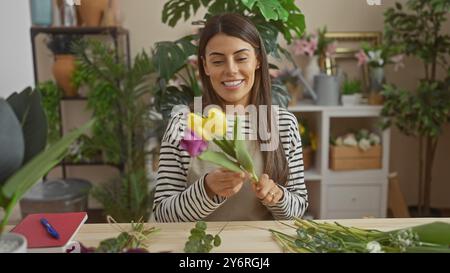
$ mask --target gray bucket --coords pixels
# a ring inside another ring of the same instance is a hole
[[[317,104],[322,105],[335,106],[340,105],[340,96],[339,87],[340,87],[338,78],[336,76],[332,76],[324,74],[319,74],[314,77],[314,88],[317,94]]]
[[[86,211],[88,208],[88,200],[89,192],[92,186],[90,182],[80,179],[66,179],[62,180],[53,180],[40,183],[33,187],[30,191],[20,202],[20,206],[23,218],[29,214],[42,213],[53,213],[76,212]]]

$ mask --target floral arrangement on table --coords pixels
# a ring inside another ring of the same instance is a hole
[[[360,49],[355,55],[358,61],[358,66],[363,66],[361,65],[367,64],[371,67],[383,67],[388,64],[394,64],[394,70],[396,71],[404,66],[403,60],[405,55],[402,53],[402,49],[399,47],[394,47],[383,44],[379,45],[371,45],[367,43],[363,43]]]
[[[331,145],[340,147],[342,146],[353,147],[357,147],[364,151],[366,151],[372,147],[381,143],[381,139],[380,136],[366,129],[361,129],[355,133],[348,133],[342,136],[340,136],[330,141]]]
[[[254,165],[251,157],[247,150],[246,144],[240,128],[241,120],[237,115],[234,120],[233,136],[230,140],[226,134],[227,130],[227,119],[225,113],[216,108],[212,108],[208,112],[207,118],[194,113],[189,113],[187,117],[187,126],[185,134],[180,143],[181,147],[188,152],[190,156],[213,163],[229,170],[236,172],[247,172],[255,183],[259,181],[258,177],[255,172]],[[211,141],[221,149],[221,152],[206,150]]]
[[[442,222],[435,222],[428,224],[407,228],[385,232],[372,229],[363,229],[343,226],[337,222],[331,223],[323,222],[319,222],[311,220],[295,219],[293,226],[287,225],[296,231],[295,236],[274,230],[270,230],[277,242],[282,246],[285,251],[297,253],[380,253],[388,252],[390,253],[407,252],[437,252],[450,253],[450,224]]]
[[[298,56],[302,55],[307,56],[323,56],[330,57],[336,53],[337,46],[337,42],[334,40],[326,37],[327,28],[326,26],[320,29],[315,33],[310,34],[306,34],[299,39],[295,40],[293,44],[293,48],[294,54]]]

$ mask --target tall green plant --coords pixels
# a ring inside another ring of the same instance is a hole
[[[0,99],[0,202],[0,207],[4,209],[5,214],[1,220],[0,227],[1,234],[9,219],[13,209],[19,200],[25,195],[27,191],[49,171],[60,162],[66,153],[69,146],[86,130],[92,125],[89,122],[82,127],[68,134],[51,145],[47,146],[47,120],[42,106],[40,93],[30,88],[28,88],[19,93],[15,93],[6,100]]]
[[[104,205],[105,212],[121,222],[128,222],[142,218],[148,219],[150,211],[148,181],[146,174],[146,150],[150,131],[152,127],[149,111],[154,107],[150,98],[154,82],[151,76],[154,70],[152,61],[144,51],[136,56],[130,68],[125,61],[117,61],[110,47],[98,41],[85,41],[76,45],[77,58],[76,84],[85,84],[89,88],[88,101],[88,108],[92,110],[96,120],[93,130],[93,143],[105,153],[107,161],[118,165],[120,170],[120,177],[101,187],[95,188],[93,192],[95,197]]]
[[[60,113],[59,111],[60,107],[60,103],[62,96],[62,92],[55,82],[51,81],[47,81],[39,84],[37,90],[41,93],[42,99],[42,105],[46,114],[48,122],[48,143],[51,144],[57,141],[60,137],[61,132],[60,121]]]
[[[394,125],[403,133],[408,136],[418,137],[419,141],[418,151],[419,155],[419,190],[418,203],[419,213],[427,215],[430,213],[430,202],[432,178],[432,171],[439,138],[446,123],[450,121],[450,67],[447,61],[450,51],[450,36],[444,33],[442,27],[450,10],[450,0],[408,0],[406,4],[406,9],[399,3],[385,12],[385,34],[386,44],[402,47],[406,50],[406,54],[420,59],[424,68],[425,75],[420,81],[418,89],[413,92],[402,90],[393,85],[386,85],[383,94],[386,100],[381,114],[388,119],[383,126],[388,127]],[[439,79],[438,74],[439,68],[448,76],[444,79]]]

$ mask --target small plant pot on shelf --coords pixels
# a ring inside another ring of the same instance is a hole
[[[11,233],[7,233],[0,235],[0,253],[27,253],[27,239],[23,236],[19,234]]]
[[[64,91],[66,97],[73,97],[77,96],[77,89],[72,83],[72,76],[75,70],[75,56],[70,54],[65,54],[61,55],[55,55],[55,61],[53,67],[53,74],[57,83]]]
[[[362,95],[360,94],[354,94],[350,95],[342,95],[342,105],[345,106],[350,106],[359,105],[361,101],[362,97]]]
[[[376,169],[380,169],[381,165],[382,145],[375,145],[365,151],[357,147],[335,146],[330,146],[330,161],[329,166],[331,170],[338,171],[353,170]]]

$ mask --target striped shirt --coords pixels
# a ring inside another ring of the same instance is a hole
[[[203,219],[220,207],[228,199],[216,195],[213,199],[209,198],[206,192],[204,182],[206,174],[193,183],[187,183],[187,175],[191,159],[190,155],[179,146],[186,127],[186,119],[183,113],[179,112],[170,119],[161,144],[160,157],[154,200],[153,209],[155,220],[159,222],[195,222]],[[304,181],[304,173],[302,148],[297,119],[293,114],[279,107],[278,116],[279,134],[289,167],[289,175],[286,186],[279,186],[284,192],[283,198],[275,205],[266,205],[267,208],[277,220],[286,220],[302,216],[308,206],[307,190]],[[249,134],[249,129],[248,123],[243,130],[244,134]]]

